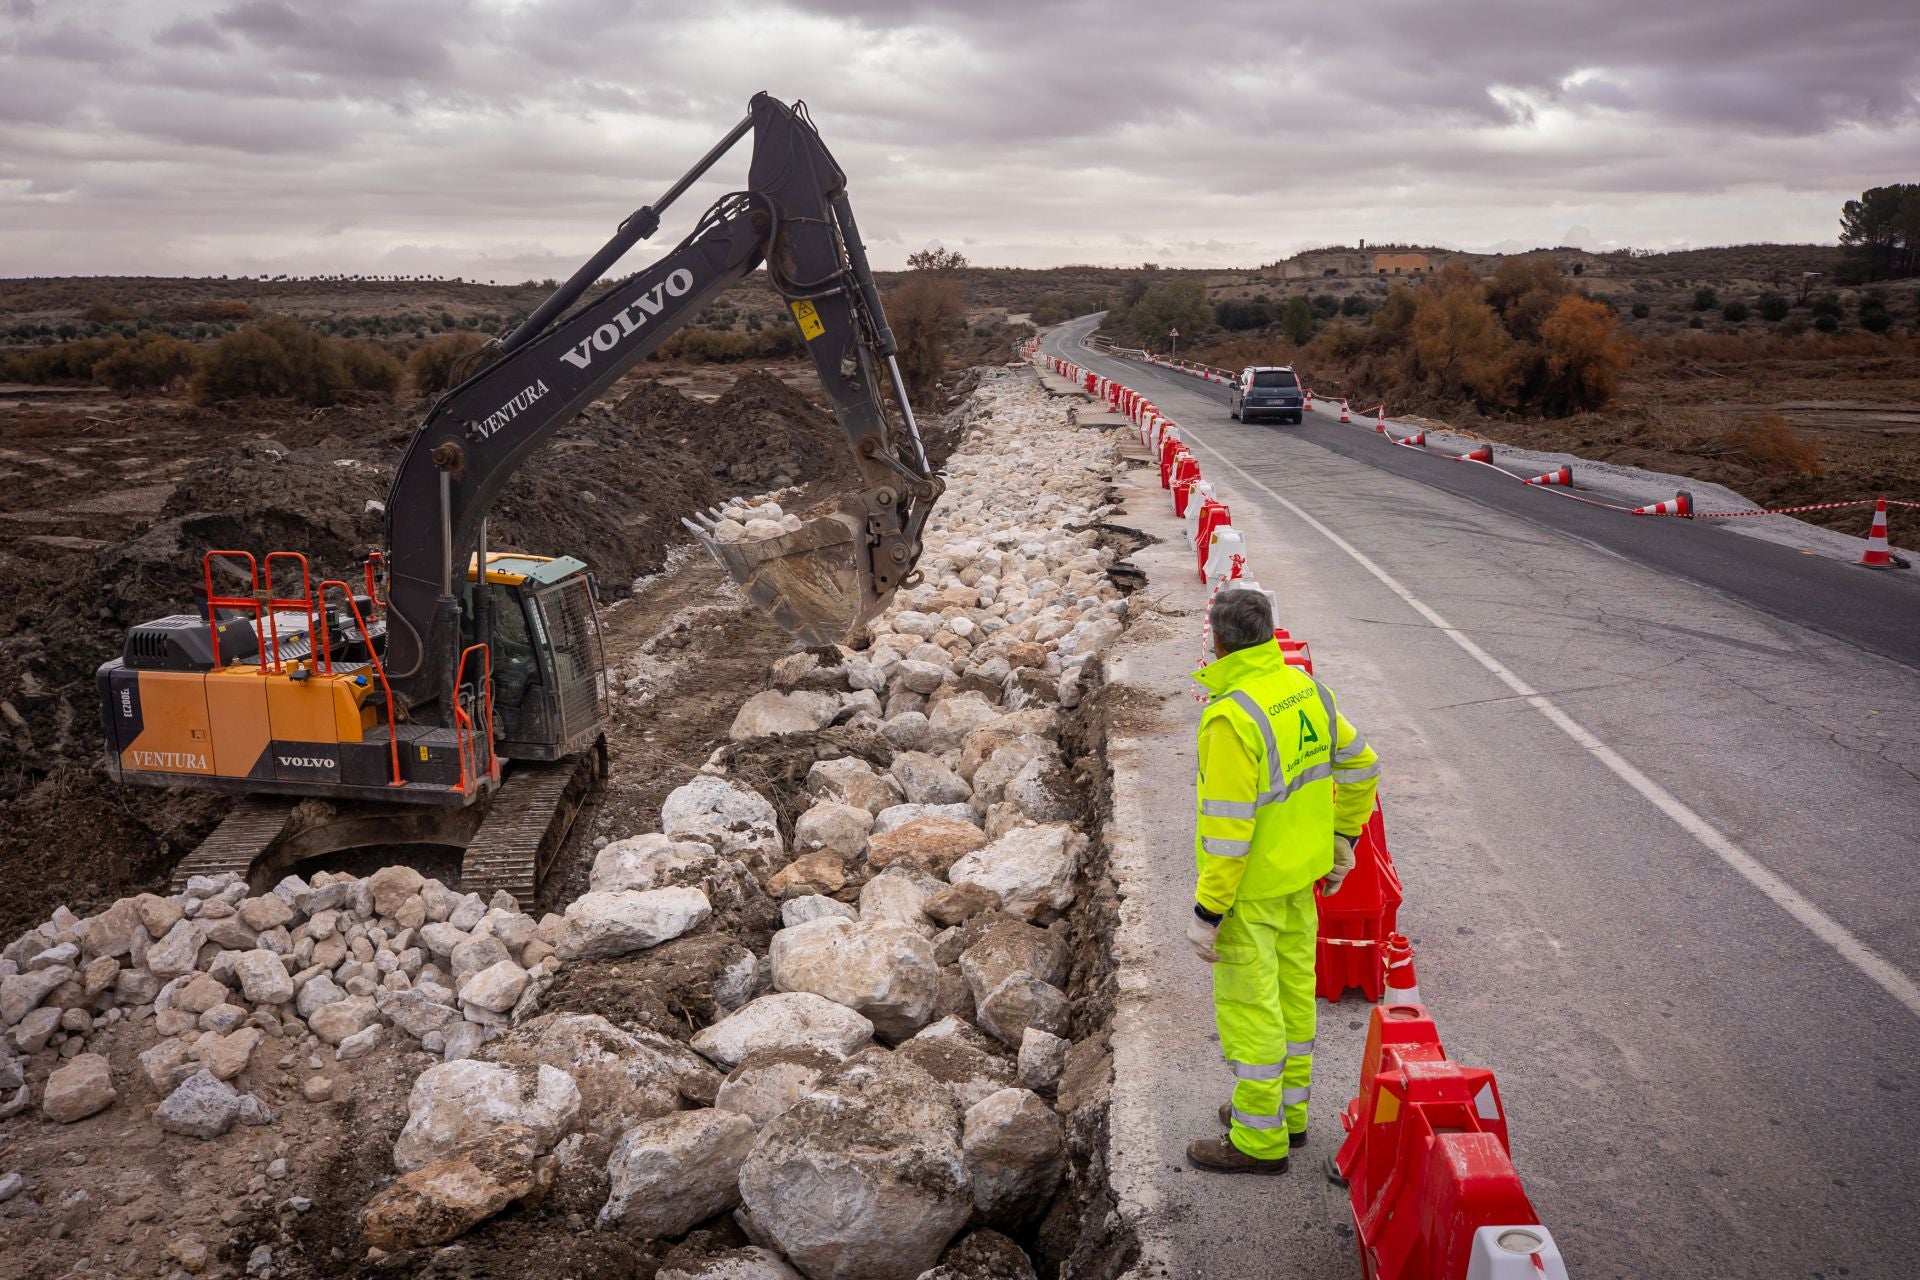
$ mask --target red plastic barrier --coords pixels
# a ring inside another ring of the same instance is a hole
[[[1348,987],[1357,987],[1368,1001],[1378,1002],[1384,994],[1386,982],[1385,940],[1397,931],[1397,912],[1405,893],[1393,863],[1385,838],[1383,812],[1377,799],[1375,809],[1355,848],[1355,866],[1330,898],[1315,888],[1319,919],[1316,961],[1316,991],[1320,997],[1336,1003]]]
[[[1163,435],[1159,446],[1160,466],[1160,482],[1163,489],[1171,489],[1174,466],[1177,455],[1183,451],[1179,441]]]
[[[1292,637],[1285,627],[1276,627],[1274,633],[1286,663],[1304,670],[1309,675],[1313,675],[1313,664],[1308,642]]]
[[[1182,448],[1177,455],[1172,480],[1174,514],[1181,517],[1185,516],[1193,484],[1200,479],[1200,469],[1197,461],[1191,453]]]
[[[1230,524],[1231,520],[1228,505],[1210,497],[1203,504],[1199,512],[1195,547],[1203,549],[1209,546],[1212,532],[1217,525]]]
[[[1347,1183],[1363,1273],[1369,1280],[1459,1280],[1467,1275],[1476,1231],[1491,1226],[1537,1225],[1539,1220],[1510,1161],[1507,1120],[1493,1072],[1448,1062],[1431,1016],[1422,1004],[1375,1007],[1370,1022],[1359,1093],[1342,1116],[1349,1133],[1334,1161]]]

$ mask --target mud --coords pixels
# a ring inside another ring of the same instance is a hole
[[[229,802],[215,794],[115,788],[101,769],[94,670],[118,653],[129,625],[193,607],[205,548],[305,550],[315,573],[358,581],[361,557],[381,542],[392,467],[418,421],[415,409],[370,402],[310,412],[267,401],[216,412],[159,400],[127,400],[112,408],[9,409],[0,462],[0,572],[13,588],[0,599],[0,697],[14,713],[0,720],[0,861],[13,889],[0,904],[0,936],[11,936],[64,901],[82,914],[136,889],[156,886],[224,813]],[[579,555],[596,572],[606,599],[621,599],[683,539],[679,518],[699,506],[774,483],[812,483],[824,493],[849,481],[853,465],[833,417],[770,373],[750,373],[712,403],[694,400],[651,378],[632,386],[611,408],[593,408],[560,431],[503,492],[489,524],[494,547]],[[759,655],[745,618],[725,624],[746,651]],[[767,639],[769,659],[785,649],[778,633]]]

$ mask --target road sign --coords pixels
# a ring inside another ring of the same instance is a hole
[[[1168,336],[1171,338],[1176,338],[1180,335],[1177,327],[1170,327]]]

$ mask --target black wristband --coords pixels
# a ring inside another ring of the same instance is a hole
[[[1212,926],[1218,926],[1224,918],[1222,914],[1212,912],[1196,902],[1193,913],[1204,922]]]

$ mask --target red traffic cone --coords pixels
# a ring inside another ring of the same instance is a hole
[[[1884,569],[1893,567],[1888,541],[1886,502],[1883,496],[1877,503],[1865,550],[1859,564],[1866,567]]]
[[[1351,423],[1351,418],[1347,399],[1343,397],[1340,404],[1339,421],[1342,423]]]
[[[1413,951],[1409,941],[1403,934],[1391,933],[1383,945],[1386,959],[1386,986],[1384,1005],[1422,1004],[1414,962]]]
[[[1524,479],[1524,483],[1531,485],[1549,485],[1570,486],[1572,481],[1570,466],[1564,465],[1556,471],[1536,477]]]
[[[1313,412],[1313,394],[1309,388],[1304,390],[1304,397],[1303,412]]]
[[[1396,442],[1402,445],[1424,448],[1426,447],[1426,440],[1424,430]]]
[[[1459,455],[1458,460],[1474,461],[1491,464],[1493,460],[1493,447],[1488,443],[1463,455]]]
[[[1385,432],[1387,419],[1384,410],[1384,402],[1378,408],[1377,430],[1381,432]]]
[[[1658,503],[1633,509],[1632,514],[1643,515],[1675,515],[1691,519],[1693,512],[1693,501],[1689,492],[1680,490],[1673,499]]]

